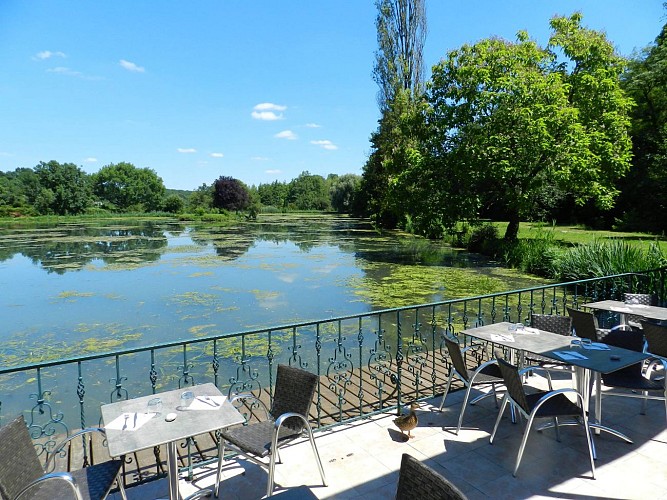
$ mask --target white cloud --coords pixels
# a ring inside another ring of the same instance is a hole
[[[54,57],[66,58],[66,54],[60,51],[56,51],[54,52],[47,50],[39,52],[33,57],[33,59],[38,60],[45,60]]]
[[[254,156],[250,158],[250,159],[254,161],[267,161],[270,159],[267,157],[258,156]]]
[[[329,140],[314,140],[309,142],[312,144],[317,145],[327,150],[335,150],[339,148],[335,145]]]
[[[274,175],[281,174],[282,172],[281,170],[277,169],[271,169],[269,170],[265,170],[266,175],[267,174]]]
[[[209,156],[215,158],[220,158],[224,157],[224,153],[214,152],[212,154],[211,152]]]
[[[277,114],[272,111],[253,111],[251,114],[252,118],[257,120],[270,121],[283,120],[283,114]]]
[[[119,65],[125,69],[132,72],[136,72],[143,73],[145,72],[145,68],[138,65],[132,62],[122,59],[119,61]]]
[[[268,103],[261,103],[256,105],[253,109],[256,111],[285,111],[287,108],[287,106],[274,104],[275,103],[270,103],[266,102]]]
[[[293,140],[297,139],[297,135],[293,132],[290,130],[284,130],[274,135],[275,138],[291,140]]]
[[[194,148],[177,148],[177,151],[180,153],[184,153],[188,154],[195,153],[198,151]]]
[[[321,128],[321,125],[314,123],[307,123],[305,126],[308,128]]]
[[[94,163],[98,161],[98,159],[94,157],[88,157],[83,160],[83,161],[87,163]]]

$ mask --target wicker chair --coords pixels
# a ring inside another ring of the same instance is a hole
[[[572,336],[572,318],[568,316],[552,315],[536,314],[531,314],[531,326],[538,329],[566,336]],[[533,353],[526,353],[526,360],[540,366],[568,367],[570,370],[570,366],[567,363],[552,359]]]
[[[78,500],[106,498],[112,486],[117,483],[122,498],[127,499],[122,481],[119,476],[124,460],[111,460],[70,472],[53,472],[46,474],[40,462],[24,419],[22,415],[0,429],[0,498],[13,500],[21,498],[38,499],[73,498]],[[54,458],[74,439],[93,432],[101,432],[104,436],[104,429],[92,428],[77,432],[55,447],[50,454],[45,469],[51,471]]]
[[[455,486],[452,483],[429,467],[408,454],[404,453],[402,457],[396,496],[396,500],[411,500],[415,499],[426,500],[466,500],[467,497]]]
[[[667,385],[664,380],[651,380],[643,375],[643,363],[641,362],[607,374],[602,374],[602,383],[609,388],[626,390],[622,392],[611,390],[602,392],[603,397],[612,396],[638,398],[643,400],[641,414],[645,414],[648,399],[665,401],[665,410],[667,419]],[[611,331],[605,340],[607,344],[639,352],[644,350],[644,334],[649,340],[649,353],[651,346],[656,350],[666,347],[664,338],[654,339],[655,332],[654,327],[663,329],[657,332],[661,337],[665,335],[662,330],[666,329],[650,323],[644,323],[645,330]],[[659,396],[648,395],[649,392],[660,392]]]
[[[553,418],[557,438],[560,442],[558,417],[575,417],[580,418],[585,431],[592,473],[592,477],[595,478],[595,470],[591,438],[586,412],[584,410],[584,400],[581,394],[574,389],[568,388],[547,391],[543,391],[527,394],[521,380],[521,374],[517,367],[501,359],[498,362],[507,390],[504,398],[489,441],[492,444],[508,401],[517,410],[527,418],[527,422],[518,453],[513,475],[516,476],[525,448],[530,429],[535,418]],[[573,403],[565,394],[574,394],[580,405]]]
[[[593,342],[598,342],[600,337],[608,332],[608,330],[599,329],[596,317],[591,313],[574,309],[567,307],[568,314],[572,319],[572,326],[577,337],[589,339]]]
[[[625,303],[629,304],[652,305],[657,305],[657,297],[652,294],[647,294],[625,293],[624,298]],[[642,328],[641,323],[645,318],[636,315],[629,314],[625,317],[627,322],[631,327],[638,328]]]
[[[317,376],[307,371],[285,365],[278,365],[272,410],[265,409],[270,419],[224,430],[221,432],[218,469],[215,486],[215,496],[218,496],[225,446],[235,450],[261,466],[268,469],[267,496],[271,496],[274,488],[274,474],[276,461],[278,457],[278,448],[302,436],[305,431],[308,437],[315,456],[323,484],[327,485],[325,475],[309,421],[309,411],[318,381]],[[231,401],[246,400],[250,399],[263,406],[260,400],[249,394],[242,394],[234,397]],[[269,456],[268,465],[263,459]]]
[[[461,380],[466,387],[466,391],[460,412],[456,432],[458,434],[462,425],[463,418],[472,387],[477,386],[491,385],[493,391],[488,394],[483,394],[472,400],[470,404],[474,404],[485,397],[493,396],[496,403],[496,408],[498,405],[496,394],[496,384],[502,385],[503,381],[495,359],[481,364],[473,370],[468,369],[463,357],[463,352],[458,343],[450,338],[445,337],[445,342],[451,359],[451,363],[447,385],[438,410],[442,411],[446,399],[454,376]]]

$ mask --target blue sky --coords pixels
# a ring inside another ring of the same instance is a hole
[[[126,162],[155,170],[169,189],[194,189],[225,174],[250,184],[289,181],[305,170],[319,175],[360,173],[370,150],[368,137],[377,127],[376,85],[371,76],[376,46],[375,9],[373,0],[105,0],[0,0],[0,171],[36,166],[40,161],[72,162],[91,173],[110,163]],[[517,30],[524,29],[538,42],[545,43],[549,35],[548,20],[554,15],[582,11],[586,27],[604,30],[623,56],[654,41],[665,19],[661,0],[427,0],[428,33],[424,53],[427,71],[451,49],[494,35],[513,40]]]

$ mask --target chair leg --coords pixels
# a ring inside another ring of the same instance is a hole
[[[520,465],[525,448],[532,423],[534,419],[534,415],[532,413],[528,419],[519,450],[515,467],[513,472],[513,476],[516,477],[519,466]]]
[[[554,417],[553,420],[556,437],[557,441],[559,442],[561,441],[560,436],[559,426],[558,421],[558,417]]]
[[[457,436],[460,431],[460,429],[462,425],[462,422],[465,410],[468,403],[469,398],[472,385],[468,383],[466,383],[466,392],[464,397],[463,404],[460,411],[457,428],[456,430],[456,434]]]
[[[320,475],[322,480],[323,486],[328,486],[325,475],[320,456],[314,440],[312,430],[309,424],[306,425],[310,443],[317,463]]]
[[[218,451],[218,464],[215,485],[214,492],[214,496],[218,499],[222,469],[224,458],[225,444],[224,439],[221,434],[219,438]]]
[[[646,414],[647,406],[647,399],[646,397],[642,399],[642,404],[640,413],[641,415],[645,415]],[[643,396],[647,396],[648,395],[648,391],[642,391]]]
[[[450,371],[446,388],[442,399],[439,407],[439,411],[442,411],[443,407],[451,385],[454,373],[454,372],[453,368],[450,368]]]
[[[509,400],[509,398],[507,394],[506,394],[503,399],[501,405],[492,433],[490,437],[490,444],[493,444],[493,441],[500,422],[505,408]]]

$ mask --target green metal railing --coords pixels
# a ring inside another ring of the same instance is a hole
[[[269,400],[273,391],[277,364],[284,363],[311,371],[320,377],[313,414],[317,427],[323,428],[395,409],[409,400],[432,397],[443,391],[449,363],[443,337],[474,326],[502,321],[528,322],[531,313],[564,314],[566,306],[577,308],[587,301],[612,298],[621,299],[624,292],[654,293],[663,306],[667,301],[666,268],[645,272],[624,274],[438,302],[233,333],[222,333],[205,337],[10,367],[0,368],[0,422],[23,412],[33,437],[45,456],[53,445],[56,436],[101,423],[100,404],[212,381],[226,394],[252,392]],[[159,463],[159,449],[155,458]]]

